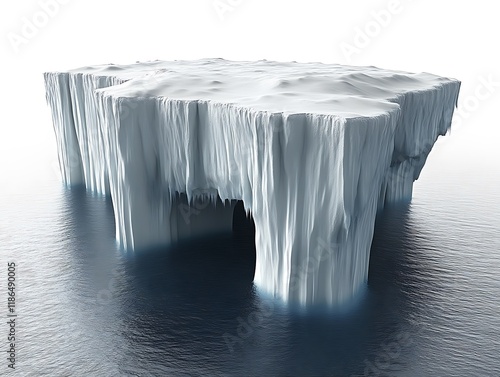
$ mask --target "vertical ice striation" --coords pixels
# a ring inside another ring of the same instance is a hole
[[[349,67],[336,65],[260,62],[232,62],[219,59],[206,59],[197,61],[154,62],[123,66],[88,67],[66,73],[45,73],[48,102],[51,106],[63,178],[67,184],[84,183],[89,190],[111,195],[115,214],[117,239],[124,248],[137,250],[204,233],[230,230],[235,200],[242,200],[247,211],[251,212],[255,222],[257,259],[255,282],[262,289],[285,300],[302,304],[326,303],[332,306],[351,300],[367,280],[370,248],[377,211],[389,203],[410,200],[413,186],[436,139],[448,131],[460,86],[458,81],[427,74],[414,74],[382,70],[372,67]]]
[[[82,165],[79,143],[76,134],[69,84],[69,74],[65,73],[44,73],[47,101],[52,111],[52,117],[55,133],[58,152],[59,164],[63,181],[68,185],[77,185],[84,182],[83,176]]]
[[[441,87],[407,93],[403,96],[398,96],[397,102],[403,111],[394,136],[394,150],[390,168],[387,175],[386,182],[383,192],[384,197],[381,204],[386,202],[410,201],[412,196],[413,182],[417,180],[429,154],[438,137],[446,134],[451,126],[453,111],[458,97],[459,83],[455,83],[448,91]]]
[[[78,72],[76,73],[45,73],[45,84],[48,102],[51,108],[58,149],[59,160],[63,181],[70,186],[84,183],[90,190],[106,194],[109,190],[105,156],[103,146],[102,132],[98,118],[95,90],[124,82],[112,76],[97,76]]]

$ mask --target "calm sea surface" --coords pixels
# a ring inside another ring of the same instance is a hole
[[[0,315],[6,318],[6,296],[7,262],[14,261],[17,266],[17,341],[16,376],[435,376],[500,376],[500,177],[498,143],[465,128],[437,145],[416,187],[412,204],[406,207],[389,210],[379,219],[372,248],[368,289],[360,304],[346,314],[295,313],[279,302],[259,295],[252,283],[255,258],[251,232],[202,239],[140,255],[120,251],[115,244],[112,202],[79,189],[66,190],[54,170],[57,161],[48,110],[36,108],[11,120],[13,141],[3,134],[0,191]],[[0,325],[0,345],[7,350],[7,324]],[[6,357],[0,357],[0,374],[8,373]]]

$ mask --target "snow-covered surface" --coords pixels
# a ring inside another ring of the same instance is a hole
[[[186,236],[230,228],[234,200],[242,200],[255,221],[257,258],[255,283],[267,292],[292,302],[339,304],[352,298],[367,280],[369,256],[376,212],[387,203],[410,200],[413,186],[437,137],[448,132],[460,87],[459,81],[425,73],[415,74],[368,67],[353,67],[315,63],[235,62],[218,59],[204,59],[196,61],[155,62],[87,67],[67,72],[45,74],[47,98],[52,110],[63,180],[69,185],[83,183],[91,190],[111,195],[115,212],[117,241],[125,248],[134,249],[169,243]]]

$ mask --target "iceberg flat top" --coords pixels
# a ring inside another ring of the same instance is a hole
[[[208,101],[250,108],[258,111],[293,114],[299,113],[333,115],[343,118],[372,117],[379,116],[399,109],[396,99],[405,93],[430,90],[458,80],[445,78],[426,73],[411,73],[368,67],[345,66],[336,64],[261,61],[253,62],[238,62],[221,59],[204,59],[192,61],[157,61],[123,65],[114,64],[84,67],[70,72],[106,77],[113,76],[126,82],[122,84],[99,90],[106,96],[135,98],[140,97],[161,97],[176,100]]]

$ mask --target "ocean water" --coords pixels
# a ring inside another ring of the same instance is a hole
[[[255,261],[251,224],[240,218],[236,233],[194,240],[175,246],[138,254],[123,252],[116,245],[111,201],[76,188],[71,190],[63,187],[57,174],[55,148],[47,109],[33,107],[31,112],[19,112],[14,123],[17,141],[2,140],[0,195],[0,278],[1,284],[0,315],[6,318],[7,262],[16,262],[17,269],[16,375],[27,376],[500,376],[500,179],[498,147],[475,130],[464,130],[437,144],[416,186],[413,201],[409,205],[387,210],[378,220],[372,248],[367,289],[357,306],[342,314],[296,312],[279,301],[261,295],[252,284]],[[7,323],[0,325],[0,342],[6,350]],[[6,358],[0,358],[1,375],[9,375]]]

